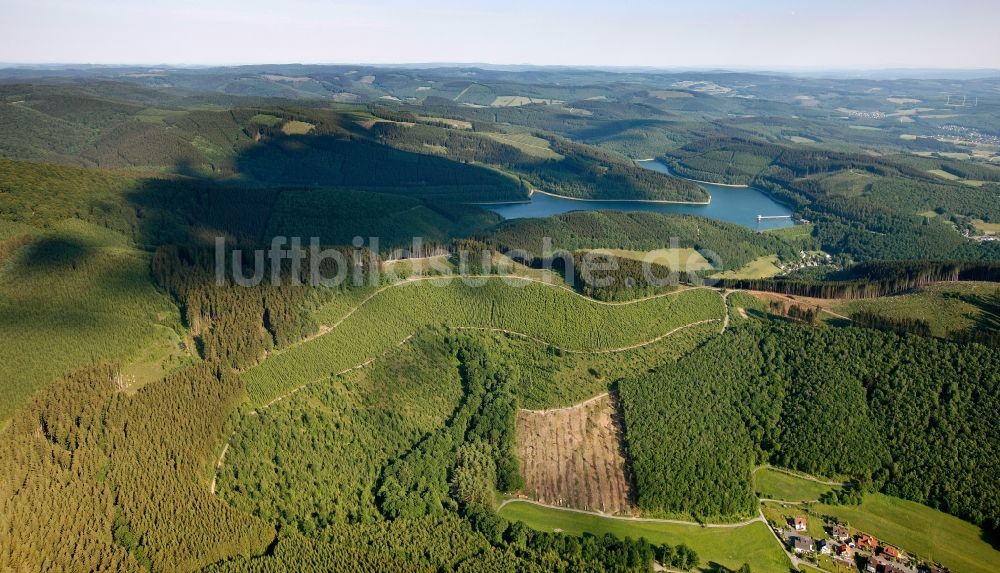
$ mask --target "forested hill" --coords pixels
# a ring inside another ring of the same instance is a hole
[[[463,202],[526,200],[530,187],[579,198],[705,201],[708,195],[691,182],[640,168],[622,156],[558,138],[504,133],[495,126],[421,115],[376,104],[341,106],[333,111],[310,104],[283,105],[236,98],[228,109],[178,107],[177,97],[160,96],[162,108],[148,101],[160,93],[109,87],[96,95],[93,88],[0,85],[0,157],[73,164],[91,167],[141,169],[256,185],[372,187],[384,192]]]
[[[718,264],[720,269],[737,269],[763,255],[776,254],[783,259],[790,260],[797,257],[797,251],[791,244],[774,235],[754,232],[743,226],[695,216],[634,212],[602,211],[579,211],[541,219],[521,219],[502,222],[479,239],[506,249],[518,249],[541,257],[552,253],[541,253],[545,239],[551,239],[551,249],[573,251],[582,249],[609,248],[645,251],[670,247],[693,248],[704,253],[709,261]]]

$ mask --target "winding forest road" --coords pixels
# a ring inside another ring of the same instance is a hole
[[[703,523],[692,521],[614,515],[595,511],[591,511],[546,504],[532,500],[527,499],[512,498],[503,501],[498,507],[498,511],[508,504],[515,503],[526,503],[545,508],[570,512],[604,518],[625,521],[656,523],[690,526],[695,527],[729,529],[745,527],[758,522],[767,523],[762,514],[746,521],[728,524]]]

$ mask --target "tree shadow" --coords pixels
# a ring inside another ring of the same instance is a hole
[[[300,236],[303,230],[320,237],[326,245],[347,245],[354,236],[392,235],[394,248],[405,238],[433,235],[436,229],[447,229],[444,235],[433,237],[440,240],[481,231],[499,222],[499,216],[469,203],[481,201],[523,200],[527,193],[519,181],[495,170],[430,154],[405,151],[352,135],[348,137],[329,135],[278,135],[266,137],[240,151],[234,161],[239,175],[223,179],[212,178],[190,163],[179,162],[169,171],[173,176],[141,179],[124,197],[135,213],[135,241],[149,249],[162,245],[212,245],[216,237],[222,236],[233,244],[258,246],[269,244],[272,235]],[[286,210],[283,217],[274,217],[278,208]],[[303,229],[302,220],[310,223]]]

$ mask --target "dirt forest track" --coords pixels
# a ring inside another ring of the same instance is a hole
[[[740,522],[732,523],[704,523],[693,521],[641,517],[637,516],[627,516],[606,514],[599,511],[591,511],[546,504],[527,499],[512,498],[503,501],[499,507],[514,503],[527,503],[543,507],[611,519],[624,521],[658,523],[722,529],[731,529],[745,527],[758,522],[767,523],[762,515]]]

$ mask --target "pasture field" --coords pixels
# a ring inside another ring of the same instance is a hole
[[[292,120],[284,123],[281,127],[282,132],[287,135],[302,135],[307,134],[315,128],[315,124],[296,120]]]
[[[793,135],[786,138],[794,143],[801,144],[812,144],[817,143],[816,140],[805,137]]]
[[[281,123],[281,118],[273,115],[267,114],[257,114],[250,118],[250,122],[271,127],[275,126]]]
[[[650,90],[649,95],[656,98],[665,100],[679,98],[690,98],[694,97],[691,93],[683,91],[669,90]]]
[[[550,142],[544,139],[525,133],[501,133],[489,132],[484,134],[486,137],[515,147],[527,155],[544,159],[553,159],[558,160],[563,159],[563,156],[551,149]]]
[[[759,257],[745,266],[739,269],[730,271],[726,271],[712,275],[713,278],[730,279],[748,279],[765,278],[775,276],[780,270],[777,266],[778,258],[775,254]]]
[[[811,239],[814,226],[811,224],[798,224],[793,226],[776,229],[772,229],[765,231],[765,233],[775,235],[787,241],[794,242],[805,242]]]
[[[976,228],[978,230],[982,233],[997,235],[1000,234],[1000,223],[992,222],[994,223],[988,223],[980,219],[973,219],[972,223]]]
[[[941,283],[922,288],[913,293],[896,296],[841,302],[832,309],[841,314],[849,315],[855,312],[867,310],[888,317],[898,319],[920,319],[929,321],[932,336],[945,337],[951,332],[963,331],[980,327],[990,323],[995,324],[1000,323],[1000,318],[991,312],[987,300],[997,292],[998,286],[993,283],[973,283]]]
[[[167,296],[154,288],[149,275],[149,256],[128,246],[124,235],[75,220],[60,222],[54,230],[38,236],[29,244],[15,251],[0,268],[0,338],[5,342],[0,348],[0,376],[5,382],[0,389],[0,420],[5,419],[35,391],[68,370],[101,360],[117,361],[126,365],[135,360],[156,363],[178,350],[179,312]],[[132,373],[148,382],[148,369]]]
[[[603,394],[573,407],[544,410],[519,410],[517,416],[517,450],[525,482],[523,491],[538,502],[612,514],[632,513],[630,486],[625,473],[625,460],[622,454],[623,434],[610,394]]]
[[[754,484],[758,497],[792,502],[815,501],[819,499],[821,495],[836,487],[819,483],[766,467],[761,467],[754,474]]]
[[[818,181],[826,192],[832,195],[851,197],[856,197],[863,194],[868,185],[878,180],[878,177],[866,172],[858,170],[846,170],[844,171],[811,177],[811,179]]]
[[[464,120],[450,118],[427,116],[421,116],[421,120],[428,122],[445,124],[452,128],[456,129],[471,130],[473,126],[471,122]]]
[[[879,539],[899,547],[924,559],[937,561],[957,573],[986,573],[995,572],[1000,561],[1000,552],[984,540],[984,532],[977,526],[924,505],[880,494],[868,494],[860,506],[843,506],[817,505],[812,508],[817,515],[829,515],[847,523],[853,528],[873,535]]]
[[[598,249],[602,251],[606,251],[618,257],[631,259],[639,261],[647,261],[651,263],[662,265],[679,272],[688,272],[712,270],[712,265],[703,255],[693,248],[667,248],[648,251],[641,251],[621,249]]]
[[[950,181],[957,181],[962,178],[956,175],[940,169],[934,169],[928,170],[928,174],[929,173],[943,179]]]
[[[457,279],[428,279],[384,287],[331,326],[330,332],[271,355],[267,361],[245,373],[249,394],[254,401],[264,404],[288,391],[374,358],[413,333],[418,327],[432,325],[485,327],[508,330],[539,339],[563,348],[583,351],[610,350],[646,343],[678,327],[702,320],[722,318],[723,309],[719,295],[708,289],[691,289],[661,297],[624,304],[602,304],[561,288],[512,277],[504,279],[480,279],[482,286],[470,286]],[[617,329],[606,329],[604,324],[617,324]]]
[[[707,567],[712,561],[734,570],[747,563],[755,573],[788,573],[790,565],[787,558],[765,523],[755,522],[741,527],[713,528],[691,525],[618,519],[560,509],[543,507],[528,503],[514,501],[506,504],[499,511],[500,515],[510,520],[521,521],[533,528],[544,531],[558,530],[575,535],[587,533],[598,535],[609,533],[622,537],[628,536],[634,538],[643,537],[654,543],[686,544],[698,553],[702,565]]]

